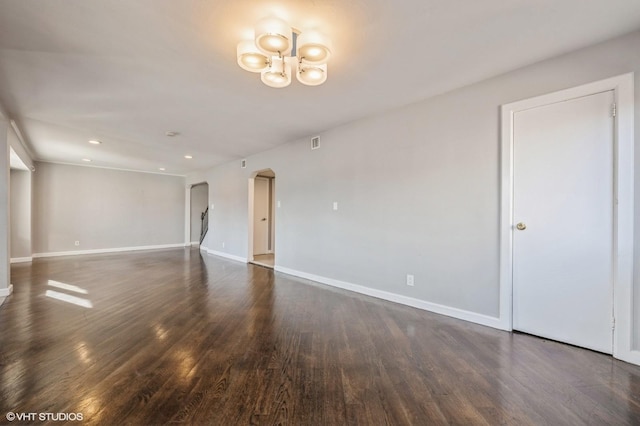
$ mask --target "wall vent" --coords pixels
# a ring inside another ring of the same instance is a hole
[[[241,162],[241,168],[246,168],[246,159],[242,159]]]
[[[318,136],[311,138],[311,149],[314,150],[319,148],[320,146],[320,137]]]

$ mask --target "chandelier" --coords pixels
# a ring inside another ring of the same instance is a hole
[[[240,67],[248,71],[261,74],[261,81],[270,87],[281,88],[288,86],[292,80],[292,73],[295,73],[297,80],[303,84],[311,86],[316,86],[325,82],[327,78],[327,62],[330,56],[330,42],[327,37],[320,33],[313,31],[298,32],[283,20],[276,18],[265,18],[256,23],[254,40],[241,41],[237,47],[237,61]]]

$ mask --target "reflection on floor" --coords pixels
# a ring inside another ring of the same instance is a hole
[[[217,425],[280,424],[285,425],[378,425],[449,425],[640,425],[640,368],[595,352],[523,334],[506,332],[312,282],[267,269],[201,253],[195,248],[43,258],[10,266],[14,291],[0,309],[0,424],[9,424],[5,413],[81,413],[82,423],[98,425],[155,425],[174,424]],[[55,291],[73,298],[46,298],[47,291]],[[71,303],[79,298],[90,301],[92,305]]]
[[[252,263],[259,265],[264,266],[271,268],[275,267],[274,266],[274,254],[265,254],[263,255],[255,255]]]

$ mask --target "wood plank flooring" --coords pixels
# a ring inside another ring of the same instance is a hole
[[[254,255],[254,259],[251,263],[271,268],[273,268],[275,263],[275,255],[273,254],[263,254],[261,255]]]
[[[30,264],[12,264],[14,292],[0,308],[0,423],[9,425],[4,413],[82,413],[85,424],[138,425],[179,423],[217,425],[287,424],[296,425],[402,425],[591,424],[640,425],[640,369],[605,355],[521,334],[507,333],[372,298],[321,286],[264,268],[201,255],[196,249],[175,250],[39,259]]]

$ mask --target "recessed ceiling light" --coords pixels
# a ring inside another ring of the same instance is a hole
[[[191,159],[194,158],[190,155],[185,155],[184,158],[187,159]]]
[[[166,134],[166,136],[170,137],[174,137],[180,134],[178,133],[180,132],[172,131],[168,131],[164,134]]]
[[[161,167],[157,170],[163,171],[167,170],[163,167]]]
[[[82,161],[87,162],[91,162],[92,160],[87,158],[83,158]]]
[[[89,140],[88,142],[91,144],[98,145],[102,143],[101,141],[95,140]]]

